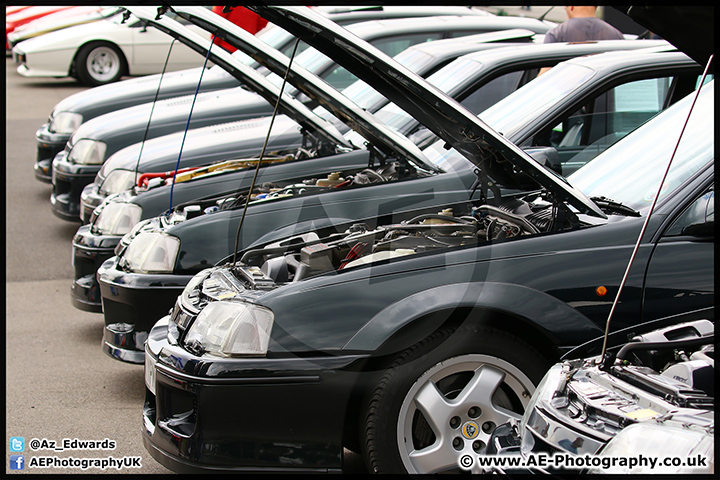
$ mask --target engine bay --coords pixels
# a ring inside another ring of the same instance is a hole
[[[355,188],[384,183],[402,181],[432,175],[432,173],[404,158],[394,158],[379,151],[371,145],[367,145],[367,166],[363,168],[340,169],[313,176],[306,175],[275,182],[266,182],[255,185],[250,189],[239,189],[233,193],[224,192],[176,205],[170,214],[162,216],[161,227],[170,226],[195,217],[244,206],[247,201],[251,204],[258,202],[265,202],[290,197],[318,194],[324,192]],[[210,165],[185,169],[173,172],[143,174],[139,177],[138,184],[133,190],[135,194],[163,186],[179,183],[207,178],[243,170],[255,170],[261,157],[256,157],[218,162]],[[262,166],[316,159],[347,153],[353,151],[337,145],[330,145],[305,132],[301,147],[272,152],[262,155]]]
[[[355,223],[342,232],[330,227],[325,229],[298,235],[255,249],[244,252],[235,269],[235,275],[245,283],[247,288],[255,288],[259,270],[265,279],[277,284],[299,281],[310,276],[340,270],[414,254],[467,245],[474,245],[548,231],[552,225],[552,207],[543,203],[532,204],[524,200],[509,198],[498,206],[484,205],[473,207],[470,211],[454,213],[451,207],[436,213],[424,213],[399,223],[371,228],[364,223]],[[251,268],[255,273],[250,275],[246,272]]]
[[[595,454],[627,427],[637,424],[647,424],[696,432],[701,437],[714,431],[714,324],[708,320],[698,320],[668,327],[635,337],[615,354],[609,354],[602,363],[598,357],[566,361],[553,367],[556,373],[546,376],[547,381],[539,395],[538,403],[525,414],[519,430],[523,453],[547,451],[547,448],[565,450],[571,442],[580,453]]]

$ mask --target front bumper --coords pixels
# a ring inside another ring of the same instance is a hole
[[[52,183],[52,164],[53,160],[57,154],[64,150],[67,142],[70,138],[72,134],[64,134],[54,133],[49,130],[49,122],[39,128],[36,133],[37,153],[34,168],[35,177],[39,180],[48,183]]]
[[[118,267],[118,257],[110,257],[97,270],[97,278],[100,288],[101,301],[105,324],[102,347],[104,352],[114,358],[131,363],[142,363],[144,356],[144,344],[148,333],[157,320],[168,314],[186,285],[193,275],[153,274],[145,274],[125,272]]]
[[[143,410],[143,442],[153,459],[177,473],[241,472],[252,471],[275,472],[342,472],[343,432],[351,393],[363,374],[358,367],[366,357],[355,355],[269,358],[224,358],[207,355],[196,357],[168,340],[169,316],[160,320],[151,331],[146,346],[146,398]],[[152,383],[155,394],[148,386]]]
[[[115,248],[123,237],[117,236],[97,235],[91,232],[91,225],[83,225],[77,231],[72,241],[73,255],[73,266],[75,275],[71,290],[71,303],[78,309],[91,312],[102,313],[102,307],[100,289],[96,276],[97,270],[105,261],[113,256]]]
[[[93,182],[102,165],[80,165],[69,162],[66,158],[66,151],[62,151],[56,155],[52,163],[52,179],[53,189],[51,195],[51,200],[52,210],[55,215],[63,219],[70,221],[80,221],[80,197],[84,187]]]

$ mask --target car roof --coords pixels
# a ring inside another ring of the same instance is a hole
[[[447,57],[450,52],[458,52],[464,50],[471,52],[477,51],[477,45],[480,44],[486,45],[490,48],[503,48],[506,44],[515,46],[523,44],[531,44],[535,33],[530,30],[518,28],[512,29],[495,31],[437,40],[416,44],[406,49],[407,53],[420,50],[429,55],[440,58]]]
[[[605,52],[595,55],[575,58],[565,61],[568,63],[583,65],[596,71],[611,70],[617,70],[626,66],[636,67],[665,64],[670,63],[682,63],[698,65],[698,64],[684,53],[673,49],[652,49],[645,49]]]
[[[347,26],[346,29],[364,39],[366,35],[373,35],[387,31],[393,31],[398,33],[415,31],[419,29],[426,31],[441,31],[447,29],[469,29],[485,31],[495,31],[513,28],[522,28],[538,33],[545,33],[555,25],[550,23],[531,18],[499,16],[486,17],[482,16],[433,16],[431,17],[407,18],[386,19],[355,23]]]
[[[582,55],[591,55],[593,51],[598,54],[610,51],[634,51],[639,50],[648,51],[670,51],[674,48],[664,40],[604,40],[602,41],[578,42],[555,42],[551,43],[519,45],[511,47],[502,47],[489,51],[474,52],[464,55],[458,59],[476,59],[480,61],[491,63],[512,63],[522,60],[537,58],[543,59],[555,56],[566,56],[574,50],[589,52]]]
[[[342,25],[348,23],[365,20],[388,18],[403,18],[427,16],[448,15],[465,15],[492,16],[492,14],[484,10],[465,6],[449,6],[445,5],[431,6],[426,6],[422,5],[416,6],[400,6],[366,5],[368,6],[320,6],[316,8],[319,12],[324,14],[337,23]]]

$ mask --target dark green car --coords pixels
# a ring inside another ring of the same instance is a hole
[[[545,370],[566,350],[600,335],[630,255],[655,193],[661,193],[615,312],[614,330],[666,316],[714,307],[714,82],[704,85],[662,190],[663,168],[668,163],[693,100],[692,94],[650,120],[565,180],[540,165],[469,112],[370,47],[301,7],[250,7],[303,37],[396,101],[480,170],[483,180],[477,187],[478,197],[463,209],[423,215],[400,222],[391,217],[377,218],[376,225],[354,224],[345,229],[318,229],[241,252],[236,260],[202,271],[185,287],[171,314],[157,322],[146,342],[145,375],[147,390],[143,414],[145,447],[158,462],[177,471],[341,472],[343,447],[362,453],[370,472],[427,473],[461,469],[464,457],[482,454],[496,426],[521,416]],[[538,190],[511,198],[492,195],[489,181],[512,185],[529,176]]]

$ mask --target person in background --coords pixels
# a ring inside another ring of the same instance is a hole
[[[624,37],[620,31],[608,23],[596,16],[597,6],[565,6],[565,11],[569,19],[552,29],[545,34],[544,43],[563,42],[578,42],[592,40],[604,40],[623,39]],[[538,76],[548,71],[551,67],[545,67],[540,70]]]
[[[225,6],[213,6],[212,11],[236,25],[253,34],[255,34],[261,30],[267,25],[268,21],[257,14],[244,7],[237,6],[232,8],[228,13],[223,12]],[[236,48],[219,38],[215,38],[214,44],[219,45],[230,52],[234,52]]]

